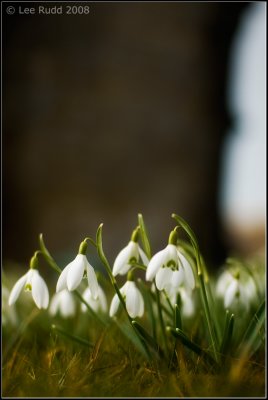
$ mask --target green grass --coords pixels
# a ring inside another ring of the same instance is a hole
[[[219,371],[208,366],[201,357],[184,347],[181,343],[177,342],[175,354],[172,365],[168,366],[164,360],[155,359],[151,362],[146,361],[129,340],[125,337],[114,323],[105,329],[92,320],[85,318],[76,329],[70,329],[71,321],[61,321],[61,326],[72,331],[77,331],[82,327],[84,339],[92,342],[93,346],[87,346],[77,343],[51,328],[43,312],[39,312],[34,309],[29,318],[29,324],[20,332],[3,332],[3,352],[2,397],[211,397],[261,397],[265,395],[265,370],[264,349],[262,348],[250,359],[240,359],[229,357],[225,365]],[[57,325],[61,320],[57,319]]]
[[[192,298],[195,304],[195,314],[190,317],[183,316],[180,296],[177,296],[175,307],[162,292],[151,290],[151,285],[136,276],[136,282],[145,300],[145,312],[142,318],[133,319],[128,314],[125,302],[119,290],[126,277],[117,279],[111,274],[111,266],[104,253],[102,245],[102,223],[97,230],[96,241],[89,238],[89,242],[96,248],[100,261],[107,271],[98,278],[108,298],[109,305],[115,292],[119,294],[121,304],[115,319],[91,310],[89,306],[86,315],[80,311],[83,283],[74,293],[78,308],[75,316],[67,319],[50,316],[47,310],[37,310],[29,293],[22,293],[14,308],[18,318],[10,318],[11,310],[4,300],[2,311],[8,321],[2,330],[2,396],[10,398],[23,397],[156,397],[266,397],[265,330],[265,307],[264,262],[229,260],[228,264],[242,272],[253,276],[257,291],[249,307],[240,306],[234,311],[224,309],[223,300],[215,296],[215,277],[209,277],[205,263],[200,253],[196,237],[187,223],[180,216],[172,215],[189,236],[190,244],[180,240],[179,245],[190,258],[195,271],[196,287],[192,293]],[[48,251],[40,234],[40,248],[38,252],[58,275],[62,271]],[[141,241],[148,257],[151,257],[150,243],[142,216],[138,215]],[[10,289],[17,278],[3,275],[6,287]],[[139,265],[133,265],[133,270]]]

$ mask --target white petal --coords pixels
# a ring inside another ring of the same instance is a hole
[[[165,259],[166,255],[166,248],[162,250],[155,254],[149,262],[146,272],[146,280],[148,281],[152,281],[155,277],[157,272],[164,264]]]
[[[195,285],[195,280],[192,268],[190,264],[186,258],[180,253],[179,257],[183,267],[185,276],[185,283],[192,289],[194,289]]]
[[[70,266],[75,262],[73,261],[67,265],[62,271],[57,282],[56,289],[56,291],[57,293],[65,289],[67,289],[67,276]]]
[[[90,299],[92,298],[90,289],[89,288],[88,286],[83,293],[82,296],[87,303],[89,304]],[[86,305],[82,303],[81,305],[81,309],[84,313],[85,311],[86,313],[87,309]]]
[[[38,270],[33,270],[34,272],[32,279],[32,295],[35,302],[38,308],[42,308],[46,309],[48,307],[49,299],[49,294],[47,286],[44,280],[39,274]]]
[[[232,304],[235,297],[236,293],[238,289],[238,283],[236,279],[234,279],[232,283],[229,286],[226,291],[224,299],[224,304],[225,308],[228,308]]]
[[[142,316],[144,312],[144,302],[141,294],[139,290],[136,286],[135,283],[130,281],[128,287],[126,295],[126,306],[128,313],[129,314],[131,318],[135,318],[137,316]]]
[[[87,260],[85,255],[81,254],[78,254],[75,259],[69,266],[69,268],[67,274],[67,287],[69,291],[73,291],[74,290],[78,287],[82,280],[85,269],[87,264]]]
[[[228,271],[224,271],[218,278],[216,286],[216,294],[220,297],[224,297],[224,295],[226,291],[227,288],[233,280],[234,279],[231,274]]]
[[[55,316],[56,315],[58,311],[60,298],[61,292],[57,293],[55,293],[52,298],[50,304],[49,309],[49,313],[51,316]]]
[[[248,299],[252,300],[256,299],[257,293],[256,285],[254,281],[251,277],[249,277],[245,284],[242,286],[244,286],[244,290],[245,294],[246,295]]]
[[[73,297],[73,296],[68,290],[64,290],[61,294],[60,302],[59,307],[61,315],[65,318],[70,317],[75,315],[75,303]]]
[[[23,288],[26,283],[27,279],[27,273],[21,277],[15,284],[11,291],[9,298],[8,304],[11,305],[15,303],[21,292]]]
[[[87,262],[87,275],[88,283],[93,299],[98,299],[99,287],[96,275],[93,267]]]
[[[160,268],[156,275],[155,282],[156,280],[156,285],[158,289],[159,290],[163,290],[168,285],[172,282],[172,276],[173,270],[172,272],[171,268],[166,267],[164,268]]]
[[[192,297],[192,292],[187,292],[184,288],[180,288],[180,292],[182,303],[182,312],[184,316],[189,317],[193,315],[194,313],[194,305]]]
[[[116,313],[118,309],[120,302],[118,295],[116,293],[113,298],[111,302],[110,309],[109,313],[110,317],[113,317]]]
[[[105,293],[101,287],[99,287],[99,301],[100,307],[103,312],[106,312],[108,308],[107,303],[106,297]]]
[[[113,266],[113,270],[112,272],[115,277],[118,273],[122,275],[127,273],[131,266],[131,264],[129,264],[130,258],[134,258],[138,261],[139,254],[138,249],[138,244],[132,241],[130,241],[127,246],[120,251],[116,258]]]
[[[172,277],[171,279],[171,283],[173,287],[178,288],[185,280],[185,274],[183,268],[179,268],[179,270],[177,271],[173,271]]]
[[[165,291],[166,291],[168,296],[171,303],[171,304],[175,304],[176,302],[178,290],[178,287],[173,286],[173,285],[169,284],[165,286]],[[173,274],[174,276],[174,273]]]
[[[145,253],[140,247],[141,246],[138,246],[138,250],[143,263],[146,266],[148,266],[149,260]]]

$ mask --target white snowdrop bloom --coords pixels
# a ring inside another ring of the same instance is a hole
[[[60,315],[64,318],[73,317],[75,314],[76,309],[75,305],[75,301],[72,294],[66,289],[63,289],[63,290],[59,292],[54,294],[51,300],[49,308],[49,314],[54,317],[57,313]]]
[[[94,299],[92,295],[91,291],[89,287],[86,288],[82,295],[84,299],[95,312],[101,311],[105,313],[108,309],[107,303],[106,296],[102,288],[99,285],[98,298]],[[81,306],[81,310],[86,313],[87,309],[86,305],[82,303]]]
[[[10,294],[10,292],[6,286],[2,286],[2,322],[3,326],[12,325],[16,325],[18,321],[18,319],[16,311],[13,305],[11,306],[8,305],[9,298]]]
[[[85,254],[87,246],[85,241],[80,244],[79,252],[75,259],[66,266],[61,273],[56,286],[56,292],[60,292],[62,290],[67,288],[70,292],[74,290],[79,286],[84,276],[84,272],[87,275],[88,283],[90,289],[93,297],[95,300],[98,296],[98,283],[96,275],[93,267],[89,263]]]
[[[16,282],[10,294],[9,299],[9,305],[14,304],[17,300],[23,288],[27,291],[31,291],[33,299],[39,309],[45,309],[48,307],[49,299],[49,294],[47,286],[44,280],[40,275],[37,269],[32,268]]]
[[[224,302],[224,306],[227,310],[227,308],[233,309],[237,308],[241,306],[247,310],[249,309],[250,303],[256,299],[257,295],[257,290],[256,285],[253,279],[250,275],[244,274],[243,273],[241,277],[241,272],[234,272],[224,271],[219,277],[216,286],[216,292],[217,296],[222,297]]]
[[[177,301],[177,295],[179,294],[180,295],[181,305],[180,303],[181,311],[182,315],[186,317],[190,317],[194,315],[195,310],[195,306],[193,298],[193,292],[192,290],[188,290],[181,286],[177,288],[171,285],[170,285],[166,287],[166,291],[171,303],[174,307]]]
[[[125,301],[127,311],[131,318],[140,317],[144,314],[144,301],[141,293],[137,287],[134,281],[129,280],[121,287],[120,291]],[[112,317],[115,315],[118,309],[120,302],[118,295],[116,294],[113,298],[110,307],[109,315]]]
[[[162,250],[155,254],[149,262],[146,272],[146,280],[151,281],[155,278],[156,285],[159,290],[163,290],[169,285],[176,287],[183,285],[192,289],[195,287],[195,280],[191,265],[185,257],[185,256],[179,252],[175,244],[177,239],[177,235],[176,231],[172,231],[169,240],[169,244]]]
[[[147,266],[149,261],[145,253],[140,247],[137,242],[138,238],[138,227],[133,233],[130,241],[127,246],[122,249],[117,256],[114,262],[112,274],[115,276],[119,274],[123,275],[127,273],[131,267],[133,263],[138,262],[140,256],[143,264]]]

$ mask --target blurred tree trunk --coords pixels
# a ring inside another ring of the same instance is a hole
[[[112,259],[128,239],[137,222],[137,213],[142,211],[150,232],[154,252],[163,247],[174,224],[170,217],[172,212],[179,214],[191,224],[200,242],[201,249],[210,265],[218,265],[227,254],[218,213],[218,194],[222,144],[230,121],[226,111],[225,94],[228,51],[239,17],[246,3],[90,3],[90,15],[28,16],[4,16],[3,55],[3,99],[4,103],[3,140],[3,257],[25,262],[36,248],[38,232],[43,232],[52,251],[58,253],[66,251],[75,252],[80,241],[87,235],[94,236],[99,223],[104,222],[104,247]]]

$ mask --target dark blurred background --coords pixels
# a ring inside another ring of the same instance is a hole
[[[165,247],[169,232],[175,226],[170,214],[175,212],[188,221],[199,239],[201,249],[210,267],[219,265],[230,250],[219,213],[219,184],[223,140],[232,121],[226,106],[226,84],[229,49],[241,15],[250,4],[245,2],[162,3],[43,3],[50,7],[69,4],[90,5],[89,15],[18,15],[18,5],[37,8],[40,3],[13,3],[17,13],[8,16],[3,10],[3,255],[3,259],[26,262],[38,246],[38,234],[42,231],[50,251],[57,257],[67,253],[75,255],[81,240],[86,236],[94,236],[99,223],[104,222],[104,248],[111,261],[128,240],[137,223],[137,213],[141,211],[147,224],[154,252]]]

